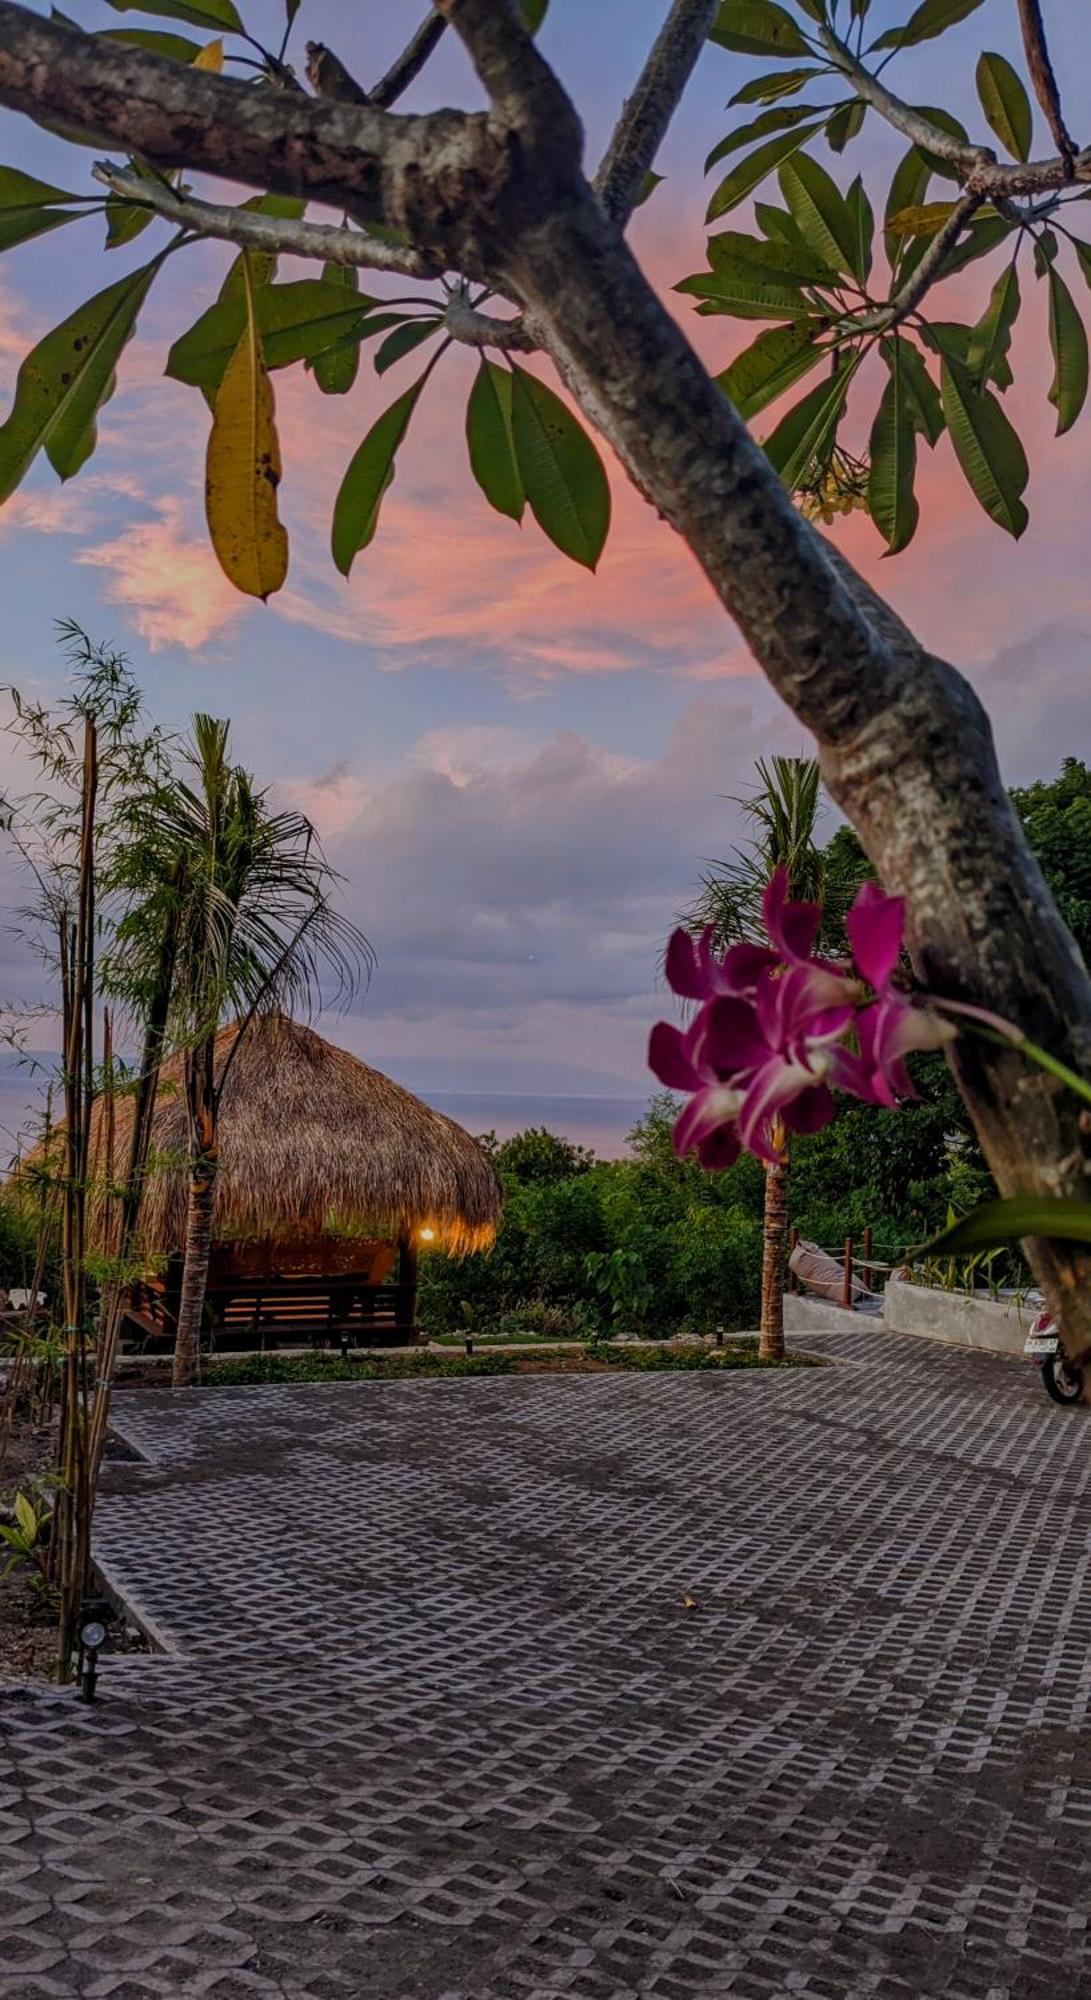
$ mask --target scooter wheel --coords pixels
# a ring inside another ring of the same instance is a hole
[[[1057,1403],[1066,1406],[1077,1404],[1082,1400],[1084,1388],[1083,1370],[1073,1365],[1061,1354],[1054,1354],[1043,1363],[1042,1374],[1047,1393]]]

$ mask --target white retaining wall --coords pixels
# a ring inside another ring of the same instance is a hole
[[[968,1298],[962,1293],[924,1287],[891,1277],[885,1290],[884,1323],[889,1331],[934,1339],[947,1344],[1021,1356],[1027,1330],[1036,1309],[1011,1300],[995,1301],[985,1298]]]

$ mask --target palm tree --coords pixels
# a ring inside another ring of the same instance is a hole
[[[249,774],[229,760],[229,722],[197,714],[184,758],[189,774],[178,773],[158,799],[154,824],[144,826],[144,851],[133,861],[133,879],[143,885],[127,920],[130,980],[139,985],[142,953],[151,969],[161,961],[163,932],[170,929],[173,964],[169,1040],[184,1051],[184,1077],[190,1138],[188,1215],[173,1372],[175,1386],[197,1380],[200,1336],[212,1239],[220,1105],[230,1066],[251,1022],[261,1011],[308,1009],[319,997],[328,978],[343,998],[370,968],[371,951],[362,935],[333,905],[336,881],[311,822],[297,811],[274,811]],[[239,1016],[243,1027],[217,1071],[215,1032],[228,1016]]]
[[[726,862],[712,862],[703,878],[701,892],[684,918],[687,927],[698,931],[712,925],[719,946],[762,937],[761,906],[764,889],[777,867],[786,869],[791,896],[800,900],[823,901],[825,859],[814,838],[822,803],[819,766],[815,759],[777,755],[756,761],[756,790],[737,802],[742,805],[754,830],[753,838]],[[777,1135],[782,1160],[765,1168],[761,1312],[759,1357],[778,1361],[784,1354],[783,1299],[788,1223],[790,1140],[783,1126]]]

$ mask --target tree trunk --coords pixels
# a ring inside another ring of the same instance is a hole
[[[185,1250],[185,1261],[178,1316],[173,1371],[173,1386],[191,1386],[199,1379],[200,1337],[212,1241],[214,1196],[217,1165],[215,1157],[204,1157],[191,1172]]]
[[[784,1288],[790,1166],[786,1141],[785,1156],[779,1164],[767,1164],[765,1173],[762,1282],[759,1360],[778,1361],[784,1359]]]

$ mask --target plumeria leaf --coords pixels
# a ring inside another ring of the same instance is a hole
[[[705,162],[706,174],[721,160],[741,147],[779,131],[788,129],[815,115],[815,107],[808,105],[795,105],[772,108],[725,136],[712,151]]]
[[[310,364],[318,388],[326,395],[343,395],[352,389],[357,376],[360,357],[360,340],[351,332],[314,357]],[[326,262],[322,268],[322,281],[332,287],[339,287],[347,293],[356,295],[359,287],[359,273],[356,267]]]
[[[201,45],[185,37],[165,32],[150,30],[110,28],[96,31],[96,38],[102,38],[131,46],[161,57],[188,65],[194,63],[201,51]]]
[[[880,36],[873,45],[875,49],[898,48],[914,45],[939,35],[974,11],[981,4],[981,0],[923,0],[903,27],[892,29]]]
[[[780,70],[751,79],[729,100],[729,108],[741,103],[770,102],[793,94],[806,83],[824,74],[824,69],[815,67],[784,71]]]
[[[857,364],[855,360],[821,383],[788,412],[765,443],[766,454],[789,491],[795,491],[833,443]]]
[[[475,480],[488,501],[497,511],[520,523],[525,511],[526,497],[516,458],[512,427],[512,379],[510,371],[483,356],[467,405],[466,432],[470,461]]]
[[[771,172],[808,142],[821,128],[816,122],[770,138],[741,160],[722,181],[711,199],[706,216],[709,222],[730,211],[748,196]]]
[[[649,170],[645,175],[633,205],[634,209],[642,207],[652,196],[665,177],[653,170]]]
[[[63,480],[76,473],[95,448],[97,412],[114,392],[117,361],[134,328],[139,310],[162,260],[158,258],[95,295],[43,338],[25,358],[18,372],[13,408],[0,430],[0,501],[12,494],[39,450],[44,447],[54,469]]]
[[[714,271],[734,271],[746,267],[763,272],[775,283],[788,276],[802,283],[815,286],[833,286],[836,282],[836,271],[818,257],[791,223],[791,218],[784,217],[790,226],[784,236],[762,240],[744,232],[723,230],[709,237],[707,243],[708,262]]]
[[[77,203],[78,197],[14,168],[0,167],[0,252],[71,221],[84,211],[79,207],[65,208],[62,204]]]
[[[1000,54],[986,51],[979,58],[975,75],[978,96],[988,124],[1010,154],[1017,160],[1024,163],[1029,159],[1032,135],[1032,113],[1029,99],[1022,81],[1010,63]]]
[[[332,529],[332,553],[337,569],[347,577],[356,554],[369,545],[375,535],[383,498],[394,478],[396,454],[402,442],[427,377],[427,371],[376,420],[352,458],[336,498]]]
[[[892,555],[907,547],[918,525],[919,509],[913,489],[916,465],[916,427],[902,388],[901,343],[891,343],[890,372],[871,431],[868,508]]]
[[[342,286],[319,278],[255,287],[254,307],[267,367],[274,369],[317,356],[344,334],[358,327],[376,300],[365,294],[350,295]],[[170,349],[165,373],[172,378],[207,389],[215,389],[239,343],[246,315],[245,297],[237,293],[214,304]]]
[[[384,339],[374,357],[374,364],[377,374],[382,374],[442,329],[443,319],[437,316],[411,319],[393,331]]]
[[[243,23],[232,0],[109,0],[109,4],[118,12],[153,12],[162,17],[182,20],[204,29],[244,32]]]
[[[764,332],[715,379],[745,420],[749,420],[793,385],[823,358],[824,350],[817,345],[813,327],[797,324],[771,328]]]
[[[857,176],[851,184],[845,199],[853,235],[854,251],[852,270],[861,286],[865,286],[871,271],[874,235],[874,215],[861,177]]]
[[[782,163],[778,175],[782,194],[794,221],[815,254],[835,270],[847,274],[854,272],[859,252],[855,219],[845,198],[824,168],[807,154]]]
[[[966,353],[967,368],[979,381],[996,380],[998,364],[1005,362],[1010,346],[1011,332],[1021,304],[1017,269],[1013,261],[994,283],[986,311],[971,331]]]
[[[1049,334],[1054,363],[1054,375],[1048,398],[1057,410],[1056,434],[1061,435],[1070,428],[1082,411],[1087,395],[1089,362],[1087,334],[1080,314],[1067,286],[1055,268],[1049,269]]]
[[[535,376],[518,367],[512,367],[512,429],[517,465],[529,505],[543,531],[560,550],[590,569],[595,569],[607,536],[611,512],[610,491],[605,469],[594,442],[561,400]]]
[[[916,106],[918,112],[933,125],[964,144],[968,144],[968,135],[961,121],[945,108],[930,106]],[[958,181],[960,177],[960,170],[957,165],[939,154],[932,154],[922,146],[921,150],[933,173],[943,178]]]
[[[710,39],[732,52],[754,55],[778,57],[808,56],[813,52],[796,22],[787,11],[773,0],[723,0],[709,33]]]
[[[1073,238],[1072,240],[1082,274],[1087,284],[1091,288],[1091,246],[1081,240]]]
[[[549,0],[517,0],[524,25],[532,36],[537,33],[547,13]]]
[[[973,493],[989,516],[1017,539],[1025,529],[1029,515],[1021,498],[1028,480],[1028,466],[1022,443],[995,396],[987,389],[979,392],[967,368],[947,352],[941,359],[941,393],[945,418],[958,461]]]
[[[1085,1242],[1091,1241],[1091,1203],[1072,1198],[1026,1195],[994,1200],[983,1204],[944,1230],[925,1247],[921,1254],[955,1255],[980,1249],[997,1248],[1031,1238]]]
[[[288,567],[288,538],[277,512],[277,491],[283,470],[275,422],[274,392],[264,362],[252,288],[247,287],[244,329],[217,391],[206,459],[206,515],[213,547],[226,576],[241,592],[264,600],[284,584]]]
[[[901,233],[893,228],[893,219],[908,209],[922,206],[932,173],[930,165],[916,147],[912,147],[903,157],[892,178],[886,204],[884,226],[884,243],[888,262],[894,263],[902,247]]]
[[[884,342],[884,352],[890,366],[892,346],[897,348],[902,398],[910,418],[918,434],[933,448],[944,431],[945,421],[939,391],[928,372],[924,359],[916,348],[900,334],[895,334],[891,341]]]
[[[951,201],[940,201],[920,205],[910,206],[890,215],[885,227],[894,238],[910,237],[927,239],[938,233],[948,221],[955,208],[955,203]]]
[[[862,129],[868,107],[863,99],[855,98],[837,108],[826,124],[826,140],[832,151],[842,153],[846,146]]]

